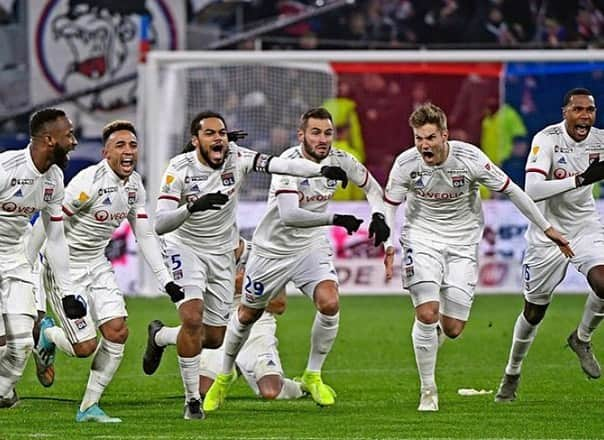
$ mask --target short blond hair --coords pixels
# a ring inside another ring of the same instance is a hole
[[[445,112],[439,107],[431,103],[423,104],[413,111],[409,118],[409,125],[413,128],[418,128],[427,124],[434,124],[441,131],[447,131],[447,120]]]

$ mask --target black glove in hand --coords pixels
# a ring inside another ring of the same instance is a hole
[[[369,238],[374,238],[374,246],[378,246],[382,243],[387,240],[390,234],[390,229],[386,223],[384,215],[376,212],[372,216],[372,220],[369,226]]]
[[[236,142],[241,139],[245,138],[248,134],[248,133],[242,130],[235,130],[227,132],[227,138],[229,142]]]
[[[187,205],[187,209],[192,213],[208,210],[220,210],[222,205],[226,204],[229,199],[227,195],[219,192],[202,195],[196,201],[191,202]]]
[[[323,166],[320,171],[321,175],[329,179],[336,180],[340,180],[342,188],[346,188],[348,182],[348,178],[345,171],[341,168],[337,166]]]
[[[172,281],[170,281],[165,285],[165,289],[166,293],[170,296],[172,303],[176,303],[184,299],[184,292],[181,286]]]
[[[363,220],[359,219],[352,215],[345,215],[335,214],[333,220],[333,224],[339,226],[345,227],[349,235],[351,235],[358,230],[363,221]]]
[[[599,181],[604,179],[604,161],[592,162],[584,172],[577,176],[577,186],[585,186]]]
[[[62,305],[66,315],[70,319],[80,319],[86,315],[86,305],[84,301],[81,297],[73,295],[67,295],[62,298]]]

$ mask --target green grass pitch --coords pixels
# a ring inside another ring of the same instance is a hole
[[[310,399],[266,402],[255,398],[241,379],[232,389],[225,407],[200,422],[182,420],[183,393],[174,350],[169,348],[156,375],[148,377],[141,372],[141,357],[146,338],[146,326],[149,320],[159,318],[170,324],[177,323],[174,308],[167,299],[128,298],[130,335],[122,365],[102,401],[102,406],[110,415],[122,418],[124,422],[118,425],[78,424],[73,420],[86,383],[90,359],[70,359],[60,353],[57,357],[56,382],[52,388],[44,389],[36,381],[32,360],[17,390],[22,400],[16,409],[0,410],[0,439],[24,438],[91,439],[153,438],[158,439],[383,439],[408,438],[604,438],[604,380],[588,380],[581,371],[575,355],[565,346],[567,335],[577,326],[585,295],[556,296],[524,366],[518,401],[511,404],[494,404],[493,395],[459,396],[456,391],[461,388],[496,390],[507,358],[513,325],[522,304],[521,295],[504,296],[477,296],[468,325],[460,339],[445,343],[438,355],[437,378],[441,410],[437,413],[417,413],[418,381],[410,338],[412,310],[409,298],[401,296],[343,297],[341,301],[341,322],[339,336],[323,370],[323,379],[338,391],[336,406],[320,409]],[[290,376],[299,375],[305,367],[314,310],[306,298],[297,295],[290,298],[288,311],[279,320],[280,350],[285,371]],[[604,358],[601,332],[594,337],[595,352]]]

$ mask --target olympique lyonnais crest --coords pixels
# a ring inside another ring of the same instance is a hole
[[[590,153],[589,156],[589,164],[590,164],[601,161],[600,160],[600,153]]]
[[[44,188],[44,194],[43,199],[45,202],[49,202],[53,199],[52,198],[54,192],[54,188]]]
[[[222,183],[225,186],[230,186],[235,184],[235,178],[233,173],[231,172],[226,172],[221,175]]]
[[[47,0],[35,18],[35,57],[43,77],[59,95],[79,91],[136,73],[139,57],[139,48],[148,43],[149,48],[174,50],[178,48],[176,23],[171,11],[172,6],[165,0]],[[135,103],[136,86],[133,80],[128,83],[79,99],[77,103],[86,110],[113,111]],[[147,38],[141,38],[141,23],[144,16],[144,22],[150,23]]]
[[[452,176],[452,181],[453,187],[457,188],[462,187],[465,183],[465,177],[463,176]]]

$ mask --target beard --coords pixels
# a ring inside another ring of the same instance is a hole
[[[53,163],[60,167],[62,170],[66,170],[69,160],[68,151],[58,144],[55,144],[53,151]]]
[[[204,148],[200,146],[199,149],[201,155],[204,159],[206,163],[209,167],[213,169],[217,169],[221,168],[224,163],[226,158],[226,154],[224,155],[222,160],[218,163],[214,163],[210,158],[208,153]]]
[[[325,155],[315,152],[314,150],[307,141],[305,136],[302,143],[305,153],[318,161],[325,159],[328,155],[331,148],[331,145],[328,149],[326,154]]]

